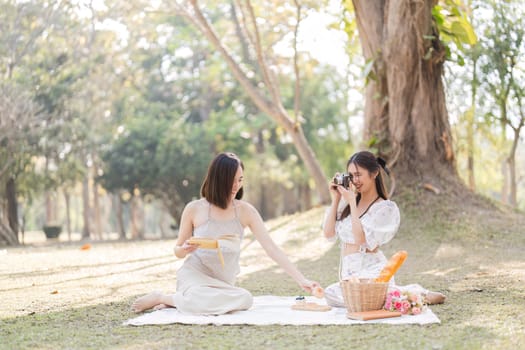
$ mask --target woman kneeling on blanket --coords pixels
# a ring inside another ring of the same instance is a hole
[[[132,305],[132,311],[139,312],[152,308],[157,309],[168,307],[174,307],[185,313],[204,315],[217,315],[239,310],[249,309],[252,305],[253,297],[247,290],[234,286],[236,277],[239,272],[239,262],[240,244],[243,237],[245,226],[249,228],[269,256],[276,262],[307,292],[312,293],[314,289],[320,287],[319,283],[306,279],[272,240],[258,211],[250,204],[241,200],[243,193],[243,164],[234,153],[222,153],[212,160],[201,189],[202,198],[188,203],[184,209],[181,217],[179,233],[174,254],[179,258],[187,258],[177,273],[177,290],[175,294],[166,294],[154,292],[137,299]],[[191,242],[192,236],[198,238],[212,238],[218,240],[220,252],[216,249],[199,249],[198,245]]]
[[[352,155],[347,164],[348,179],[343,179],[340,174],[336,174],[334,181],[330,182],[329,187],[332,194],[332,202],[327,211],[323,227],[325,237],[332,241],[339,237],[341,244],[341,257],[340,278],[344,280],[352,276],[371,279],[377,277],[388,261],[379,247],[392,239],[397,231],[400,223],[400,216],[398,207],[394,202],[388,199],[381,172],[381,167],[388,174],[389,172],[383,159],[375,157],[371,152],[362,151]],[[428,304],[444,303],[445,297],[442,293],[429,291],[416,284],[404,286],[396,286],[396,288],[422,294]],[[335,283],[326,288],[325,295],[328,304],[335,307],[345,307],[340,284]],[[395,285],[394,277],[390,281],[391,288]]]

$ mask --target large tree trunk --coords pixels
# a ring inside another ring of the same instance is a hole
[[[9,226],[4,224],[1,220],[0,222],[0,245],[3,241],[8,245],[17,245],[19,244],[18,237],[19,236],[15,235]]]
[[[520,127],[514,129],[513,141],[509,155],[507,160],[510,178],[509,204],[513,206],[513,207],[517,207],[517,187],[516,164],[516,153],[519,141],[519,137],[523,124],[520,124]]]
[[[102,240],[102,228],[101,221],[100,202],[98,188],[98,184],[94,181],[92,189],[93,191],[93,205],[94,227],[94,237],[99,240]],[[94,163],[93,170],[93,176],[95,179],[97,172],[97,167]]]
[[[477,87],[478,82],[477,73],[477,57],[473,57],[473,69],[471,87],[471,107],[467,114],[467,160],[468,162],[467,167],[468,183],[471,190],[475,192],[476,186],[475,180],[474,165],[474,145],[475,123],[476,109]]]
[[[70,201],[71,197],[69,192],[67,189],[63,189],[64,198],[65,202],[66,210],[66,228],[68,237],[68,241],[72,242],[71,241],[71,235],[72,231],[71,226],[71,206]]]
[[[396,1],[379,1],[353,0],[361,43],[366,60],[374,60],[375,81],[367,85],[365,109],[365,142],[374,136],[379,154],[387,158],[390,165],[393,165],[399,178],[432,181],[457,177],[449,122],[445,102],[445,97],[442,76],[445,53],[435,28],[431,12],[434,1],[429,0],[417,2],[404,0]],[[436,39],[428,39],[432,36]]]
[[[140,196],[133,195],[130,201],[131,206],[130,207],[131,231],[131,235],[133,239],[144,239],[144,212],[143,203]]]
[[[120,194],[120,193],[113,195],[114,205],[116,207],[117,223],[118,236],[120,240],[124,240],[126,237],[126,232],[124,227],[123,212],[123,207],[122,200]]]
[[[82,192],[83,214],[83,220],[82,239],[90,239],[90,214],[89,191],[89,177],[87,173],[83,180],[82,185]]]
[[[12,232],[12,238],[11,242],[16,242],[14,243],[19,244],[18,235],[19,228],[18,215],[18,206],[16,194],[16,183],[14,178],[10,177],[6,183],[7,214],[9,226]]]

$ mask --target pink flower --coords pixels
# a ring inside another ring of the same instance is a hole
[[[401,310],[403,304],[399,301],[395,301],[394,304],[395,309],[397,310]]]
[[[407,291],[402,291],[395,289],[391,289],[387,294],[385,302],[384,309],[392,311],[399,311],[404,315],[408,314],[411,315],[415,315],[420,314],[424,310],[424,306],[422,303],[422,297],[417,293],[411,293]]]

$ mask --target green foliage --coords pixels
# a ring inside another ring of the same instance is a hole
[[[156,181],[155,178],[159,171],[157,166],[154,161],[156,154],[159,140],[165,132],[167,125],[167,121],[160,121],[153,119],[137,119],[134,123],[129,125],[129,129],[123,130],[109,149],[102,153],[101,158],[104,163],[103,175],[99,178],[101,183],[109,192],[116,192],[123,190],[134,193],[135,189],[140,189],[148,193],[154,186]]]
[[[452,42],[462,51],[466,49],[465,45],[471,46],[475,45],[477,41],[477,37],[464,9],[464,7],[461,0],[442,0],[432,8],[432,13],[437,27],[439,31],[441,40],[446,44]]]
[[[475,45],[477,41],[477,37],[464,9],[461,0],[442,0],[432,8],[432,15],[439,34],[439,38],[427,37],[427,39],[432,40],[439,39],[444,44],[447,59],[456,61],[458,65],[463,66],[465,62],[463,55],[471,47]],[[429,59],[432,53],[432,47],[427,54]]]
[[[158,183],[152,193],[164,199],[163,192],[169,194],[169,200],[174,201],[167,207],[176,207],[180,209],[183,205],[193,199],[200,197],[200,186],[207,170],[207,166],[214,155],[214,151],[206,141],[206,132],[200,125],[187,123],[174,123],[164,134],[159,141],[158,152],[154,159],[159,170],[158,177]],[[180,218],[175,217],[176,221]]]

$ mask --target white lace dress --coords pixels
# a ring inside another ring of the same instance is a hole
[[[350,276],[356,276],[359,278],[376,278],[387,262],[386,257],[380,249],[375,252],[366,252],[366,249],[373,250],[389,242],[396,234],[400,224],[400,213],[396,203],[390,200],[383,200],[372,205],[364,215],[360,218],[366,241],[360,252],[349,254],[341,258],[340,269],[340,279],[344,279]],[[342,220],[337,220],[335,226],[335,231],[336,235],[330,239],[334,241],[338,239],[341,245],[341,252],[344,243],[356,244],[352,230],[351,216],[348,216]],[[335,307],[345,307],[340,284],[337,282],[325,288],[325,296],[328,304]],[[346,205],[345,201],[341,201],[338,212],[337,217],[340,217],[341,211]],[[425,291],[418,285],[412,285],[400,288],[418,289],[421,288],[421,292]],[[390,281],[391,286],[395,285],[394,277]]]

